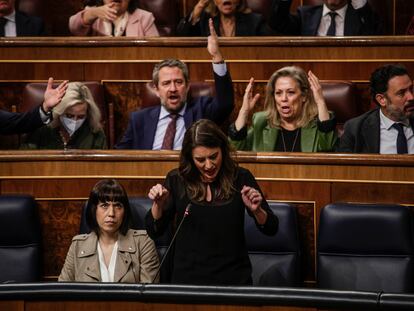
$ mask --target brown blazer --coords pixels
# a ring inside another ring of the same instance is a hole
[[[159,265],[159,258],[153,240],[149,238],[145,230],[129,230],[125,236],[119,233],[118,244],[118,251],[114,275],[114,282],[129,283],[151,283],[157,273]],[[89,234],[84,234],[75,236],[69,249],[65,262],[58,280],[59,281],[92,282],[101,282],[99,262],[97,248],[98,237],[93,231]],[[159,282],[158,278],[154,282]]]

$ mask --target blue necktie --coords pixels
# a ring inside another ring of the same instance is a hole
[[[404,132],[402,124],[398,123],[394,123],[392,126],[398,131],[397,142],[397,153],[400,154],[406,154],[408,153],[407,140],[405,135]]]
[[[332,11],[328,13],[331,18],[331,23],[329,27],[327,32],[327,36],[335,36],[336,34],[336,27],[335,18],[337,15],[337,13],[333,11]]]

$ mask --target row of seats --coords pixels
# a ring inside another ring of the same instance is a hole
[[[317,247],[317,283],[319,288],[341,290],[378,291],[402,293],[414,291],[414,251],[412,218],[409,208],[400,205],[335,203],[328,205],[321,210]],[[270,207],[279,219],[279,232],[273,237],[263,236],[257,229],[252,218],[245,216],[245,235],[253,272],[253,285],[258,286],[275,286],[292,287],[301,285],[300,263],[301,259],[301,248],[298,233],[298,222],[295,208],[289,204],[271,202]],[[31,196],[2,195],[0,199],[0,225],[2,229],[0,236],[0,282],[32,282],[40,280],[41,244],[41,232],[36,203]],[[144,229],[144,218],[152,203],[148,198],[130,197],[134,229]],[[155,241],[161,259],[164,255],[174,231],[170,227],[164,235]],[[161,282],[168,283],[172,261],[167,260],[161,271]],[[80,233],[88,232],[83,208],[81,220]]]
[[[343,131],[343,125],[347,120],[356,116],[359,114],[358,104],[356,98],[356,87],[354,83],[344,80],[326,80],[321,82],[324,96],[329,110],[334,111],[337,119],[337,129],[340,136]],[[104,89],[101,83],[94,81],[88,81],[84,82],[91,91],[98,106],[101,110],[105,132],[108,138],[108,146],[113,147],[115,143],[114,116],[114,111],[112,103],[106,103],[104,93]],[[43,96],[47,83],[30,83],[25,86],[21,111],[26,111],[37,105],[41,104],[43,100]],[[189,97],[210,96],[214,95],[214,87],[211,83],[205,82],[191,82],[189,93]],[[159,99],[154,92],[151,83],[148,82],[140,95],[143,104],[142,108],[160,104]]]
[[[184,1],[174,0],[140,0],[139,2],[140,8],[152,12],[155,18],[155,23],[161,36],[171,36],[175,35],[176,27],[182,14],[180,7],[181,7]],[[252,9],[253,12],[262,14],[267,21],[270,19],[272,10],[272,0],[247,0],[248,7]],[[41,15],[41,8],[42,4],[41,1],[35,0],[17,0],[16,6],[22,11],[30,15]],[[378,13],[382,15],[389,13],[384,10],[382,1],[376,0],[369,0],[371,7]],[[323,3],[323,0],[307,0],[305,4],[308,5],[319,5]],[[27,2],[31,2],[30,6]],[[70,13],[74,14],[77,12],[72,12]],[[294,7],[295,3],[291,6]]]

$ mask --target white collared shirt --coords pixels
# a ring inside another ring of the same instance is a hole
[[[48,124],[52,121],[51,116],[48,115],[44,113],[42,109],[39,106],[39,111],[42,122],[47,125]]]
[[[101,277],[101,281],[104,282],[114,282],[114,275],[117,256],[118,246],[118,242],[115,242],[112,252],[109,265],[108,267],[106,266],[103,254],[103,252],[100,246],[100,244],[98,241],[97,246],[99,262]]]
[[[166,130],[171,119],[169,116],[170,114],[163,105],[161,108],[154,140],[152,150],[160,150],[163,142]],[[176,121],[176,131],[174,139],[173,150],[181,150],[184,136],[186,129],[185,127],[184,116],[187,104],[185,104],[182,109],[178,113],[178,117]]]
[[[16,37],[17,35],[16,28],[15,11],[11,12],[13,13],[3,17],[7,20],[7,23],[5,25],[5,37]]]
[[[329,14],[331,11],[324,3],[323,8],[322,17],[319,26],[317,34],[319,36],[326,36],[328,30],[331,23],[331,18]],[[335,36],[344,36],[344,27],[346,11],[348,7],[348,3],[343,7],[335,11],[337,14],[335,18],[336,32]]]
[[[212,63],[213,67],[213,71],[219,76],[224,76],[227,72],[227,70],[226,63],[222,63],[218,64]]]
[[[358,9],[361,8],[366,5],[367,1],[368,0],[352,0],[351,3],[351,4],[354,9]]]
[[[380,108],[380,154],[397,154],[397,147],[396,143],[398,135],[398,130],[393,127],[393,125],[395,122],[384,115]],[[406,123],[398,122],[403,125],[404,133],[407,139],[408,154],[414,154],[414,134],[412,129],[408,121]]]

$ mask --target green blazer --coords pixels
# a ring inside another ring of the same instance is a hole
[[[63,149],[64,147],[63,141],[59,133],[59,129],[48,126],[43,126],[27,136],[26,140],[20,147],[20,149]],[[106,137],[102,129],[95,133],[94,134],[91,130],[88,122],[84,122],[84,124],[74,133],[69,142],[67,148],[72,149],[107,149],[107,144]]]
[[[246,138],[237,141],[230,133],[230,141],[238,150],[253,151],[274,151],[280,128],[271,128],[267,122],[266,113],[263,111],[253,114],[252,126],[248,129]],[[337,136],[335,128],[327,132],[322,132],[319,128],[318,130],[317,120],[315,119],[306,126],[301,128],[301,148],[302,152],[332,152],[337,142]]]

